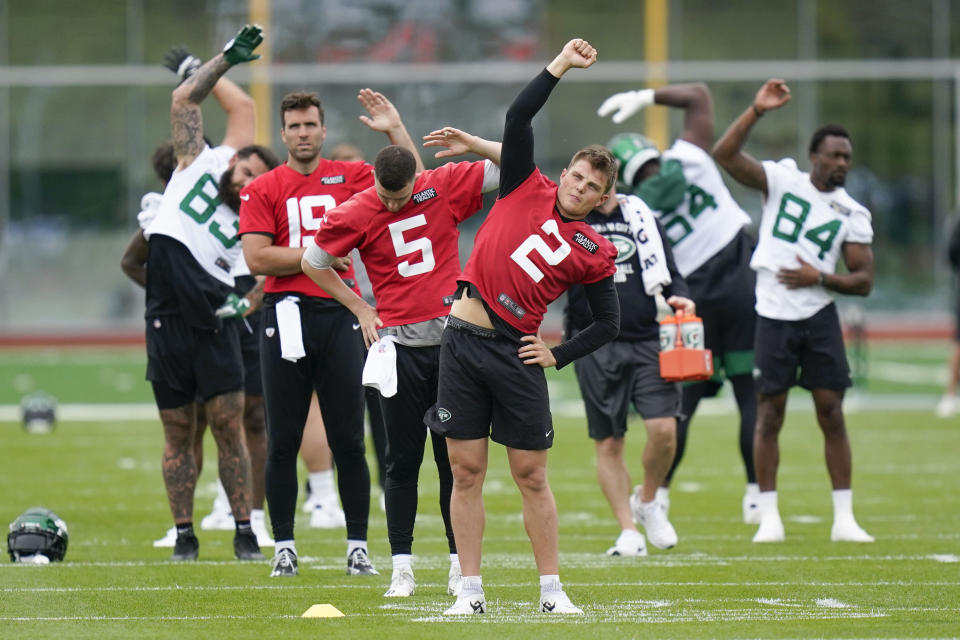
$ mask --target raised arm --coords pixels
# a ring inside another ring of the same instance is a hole
[[[568,42],[553,61],[519,93],[507,111],[503,139],[504,143],[501,158],[501,183],[499,196],[503,197],[509,194],[527,178],[535,168],[534,157],[534,143],[532,119],[545,103],[557,82],[570,68],[587,68],[597,61],[597,51],[586,40],[575,39]]]
[[[386,134],[392,144],[404,147],[411,151],[415,157],[417,173],[422,172],[424,167],[420,154],[420,150],[407,131],[398,111],[394,105],[382,94],[367,88],[360,91],[358,99],[368,112],[369,116],[360,116],[360,120],[372,129]]]
[[[726,170],[735,179],[746,186],[760,190],[766,197],[767,193],[766,176],[761,163],[741,150],[744,145],[751,129],[766,111],[779,108],[790,100],[790,90],[783,79],[769,79],[757,93],[752,104],[733,122],[713,147],[712,152],[715,161]]]
[[[215,56],[192,74],[173,91],[171,107],[171,128],[175,154],[180,168],[188,167],[204,148],[202,118],[200,105],[213,89],[222,75],[233,65],[253,60],[259,57],[252,54],[253,49],[262,41],[261,29],[257,26],[245,25],[225,47],[223,52]],[[228,138],[230,134],[230,115],[228,111]],[[227,88],[227,99],[229,103],[232,92]]]
[[[438,159],[455,157],[468,153],[473,153],[491,161],[496,164],[500,165],[502,144],[495,141],[490,141],[464,131],[449,126],[431,132],[423,137],[423,147],[445,147],[435,153],[434,157]]]
[[[221,144],[237,149],[253,144],[255,140],[256,121],[255,114],[255,104],[252,98],[242,89],[232,81],[226,78],[220,78],[212,90],[212,94],[226,114],[227,117],[225,135]]]
[[[656,89],[634,90],[615,94],[607,98],[601,105],[597,112],[601,118],[612,114],[613,123],[621,123],[650,104],[657,104],[684,109],[684,128],[681,138],[698,146],[709,152],[714,133],[714,117],[711,93],[703,83],[670,85]]]

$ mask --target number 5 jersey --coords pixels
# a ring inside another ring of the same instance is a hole
[[[750,264],[757,273],[756,310],[763,317],[780,320],[799,320],[808,318],[832,302],[832,296],[824,287],[817,285],[790,290],[778,281],[776,274],[781,268],[794,269],[799,267],[798,256],[821,272],[834,273],[843,242],[871,244],[873,236],[870,212],[840,187],[822,193],[811,183],[809,174],[799,170],[794,160],[787,158],[778,162],[766,161],[762,163],[767,182],[767,196],[763,204],[758,243]]]

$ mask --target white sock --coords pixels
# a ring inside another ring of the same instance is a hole
[[[852,489],[843,489],[839,490],[833,490],[832,495],[835,521],[846,518],[853,519],[852,502]]]
[[[745,496],[756,498],[759,493],[759,487],[758,483],[747,483],[746,487]]]
[[[459,558],[457,553],[451,553],[449,554],[450,558],[450,565],[452,566],[456,566],[459,570],[460,566]]]
[[[296,550],[293,538],[288,540],[279,540],[275,541],[274,549],[276,554],[279,554],[282,550],[287,549],[291,551],[296,555]]]
[[[347,539],[347,557],[357,548],[361,548],[365,552],[367,552],[367,544],[366,540],[355,540]]]
[[[315,493],[320,496],[327,496],[334,493],[334,473],[332,469],[329,470],[309,473],[309,481],[311,492]]]
[[[250,513],[250,518],[251,522],[256,522],[265,523],[265,511],[262,509],[252,509]]]
[[[655,500],[659,502],[669,502],[669,487],[657,487],[655,495]]]
[[[760,491],[757,495],[757,503],[760,510],[761,520],[769,515],[779,515],[777,493],[774,489],[774,491]]]
[[[396,571],[404,568],[412,570],[412,554],[396,554],[392,556],[393,571]]]
[[[559,580],[559,575],[540,575],[540,583],[541,593],[549,592],[562,591],[562,586]]]
[[[461,594],[472,593],[483,593],[482,580],[482,576],[463,576],[462,588],[461,589]]]

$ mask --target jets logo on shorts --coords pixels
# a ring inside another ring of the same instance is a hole
[[[265,330],[265,335],[269,338],[273,337],[275,333],[275,328],[271,327],[267,327]]]
[[[444,408],[437,408],[437,417],[441,422],[445,422],[451,419],[452,415],[451,412]]]

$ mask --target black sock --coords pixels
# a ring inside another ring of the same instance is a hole
[[[177,537],[194,536],[194,532],[192,522],[185,522],[187,523],[176,524]]]
[[[249,518],[246,520],[236,520],[236,534],[240,535],[245,534],[252,534],[252,530]]]

